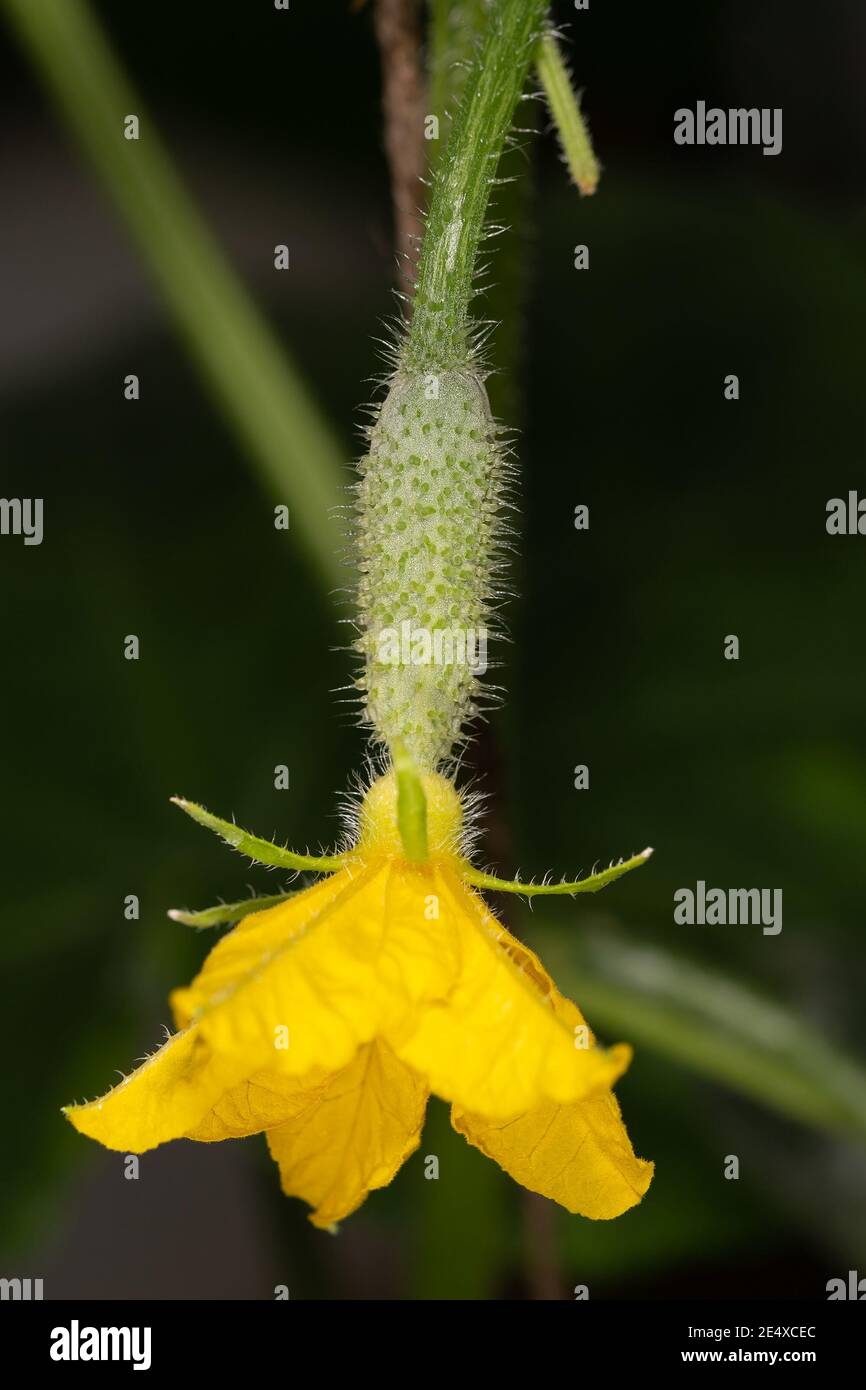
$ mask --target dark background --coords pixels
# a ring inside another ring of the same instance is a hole
[[[339,832],[334,806],[364,746],[334,693],[348,674],[337,610],[288,536],[272,529],[272,503],[211,405],[112,209],[4,32],[0,85],[2,495],[45,497],[43,546],[2,537],[3,1149],[0,1179],[2,1273],[45,1277],[47,1297],[267,1298],[281,1282],[297,1297],[495,1297],[561,1294],[588,1282],[592,1297],[823,1297],[826,1279],[866,1265],[863,1149],[792,1122],[644,1046],[619,1089],[636,1151],[657,1161],[657,1178],[642,1206],[614,1223],[585,1223],[525,1194],[449,1130],[444,1107],[434,1104],[419,1154],[332,1239],[309,1228],[301,1204],[283,1199],[262,1139],[206,1147],[180,1142],[143,1157],[139,1182],[125,1181],[122,1160],[73,1134],[58,1106],[99,1093],[159,1039],[168,989],[193,973],[208,944],[163,914],[276,886],[183,819],[167,800],[178,792],[296,846],[331,843]],[[563,900],[514,926],[543,949],[544,920],[662,948],[762,988],[801,1017],[805,1046],[813,1034],[862,1053],[866,792],[863,539],[825,534],[826,499],[864,487],[866,12],[859,3],[593,3],[585,15],[561,6],[604,175],[596,198],[580,200],[544,133],[508,169],[532,179],[519,376],[520,547],[503,677],[508,699],[470,759],[495,792],[488,857],[527,874],[573,871],[653,843],[653,864],[588,906]],[[96,6],[194,194],[354,457],[370,376],[382,370],[373,338],[394,306],[388,173],[382,149],[379,64],[368,9],[299,0],[285,16],[265,2],[167,4]],[[675,147],[672,112],[696,103],[784,108],[783,153]],[[784,931],[673,925],[672,892],[701,879],[723,886],[784,888]],[[291,243],[292,272],[274,273],[273,245]],[[574,764],[590,765],[591,791],[572,790]],[[423,1155],[440,1155],[440,1182],[423,1181]],[[143,399],[124,402],[122,380],[139,373]],[[123,660],[123,637],[140,634],[142,660]],[[590,245],[590,272],[572,269],[573,246]],[[291,791],[273,790],[274,764],[290,766]],[[740,635],[740,662],[722,660],[726,634]],[[723,376],[739,374],[741,400],[723,400]],[[590,531],[573,531],[575,504],[590,505]],[[127,893],[141,896],[141,921],[123,920]],[[724,1181],[727,1154],[740,1156],[741,1180]]]

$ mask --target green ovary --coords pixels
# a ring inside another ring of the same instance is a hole
[[[480,674],[485,666],[493,574],[497,565],[497,536],[502,487],[502,462],[484,385],[477,374],[466,369],[424,374],[397,372],[372,431],[358,492],[360,650],[364,657],[365,714],[377,737],[389,747],[400,740],[421,767],[432,769],[448,758],[476,710]]]

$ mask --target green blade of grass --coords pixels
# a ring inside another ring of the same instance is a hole
[[[866,1140],[866,1071],[860,1063],[820,1035],[812,1022],[746,984],[654,946],[633,946],[610,930],[582,930],[579,942],[559,928],[534,928],[527,923],[527,940],[541,951],[562,990],[577,1001],[593,1026],[654,1050],[777,1111],[814,1127]]]
[[[0,0],[3,9],[42,81],[121,214],[212,395],[272,494],[290,507],[292,528],[321,579],[330,588],[341,580],[336,554],[341,542],[335,510],[341,503],[342,453],[301,378],[227,262],[178,175],[141,100],[120,67],[85,0]],[[140,139],[124,139],[124,118],[131,113],[140,117]]]

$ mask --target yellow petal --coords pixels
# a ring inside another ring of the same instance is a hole
[[[429,871],[379,860],[368,867],[342,871],[264,912],[249,915],[213,949],[192,986],[174,992],[172,1002],[181,1031],[126,1080],[96,1102],[67,1110],[70,1121],[82,1132],[121,1151],[140,1152],[181,1135],[209,1141],[267,1130],[295,1115],[306,1091],[349,1064],[360,1046],[372,1040],[383,1026],[407,1017],[427,999],[443,997],[452,986],[457,967],[453,933],[445,924],[426,920],[425,902],[434,885]]]
[[[307,1093],[305,1104],[296,1117],[267,1132],[269,1148],[280,1169],[282,1190],[288,1195],[301,1197],[315,1208],[310,1218],[316,1226],[327,1227],[345,1218],[361,1204],[370,1191],[386,1185],[419,1142],[428,1093],[423,1081],[397,1060],[386,1044],[376,1042],[362,1047],[347,1067]]]
[[[336,873],[301,891],[288,896],[277,907],[250,914],[240,920],[211,950],[199,975],[189,988],[175,989],[170,998],[177,1028],[185,1028],[191,1021],[195,1010],[201,1006],[200,994],[206,986],[207,993],[213,996],[232,987],[238,974],[249,968],[249,956],[275,950],[303,931],[340,897],[350,881],[348,874]]]
[[[557,1201],[571,1212],[595,1219],[613,1219],[639,1202],[653,1179],[653,1163],[636,1158],[624,1126],[617,1100],[611,1091],[562,1107],[550,1101],[511,1121],[494,1121],[453,1108],[452,1121],[455,1128],[524,1187]]]
[[[261,1071],[223,1093],[212,1107],[194,1127],[185,1132],[184,1137],[201,1142],[213,1142],[259,1134],[281,1124],[301,1112],[309,1102],[310,1093],[327,1080],[329,1074],[319,1067],[300,1079],[277,1071]]]
[[[180,1137],[197,1124],[212,1105],[240,1079],[231,1058],[217,1059],[192,1029],[174,1035],[137,1069],[100,1099],[87,1104],[67,1107],[64,1113],[77,1130],[110,1148],[132,1153],[140,1153],[168,1140]]]
[[[425,895],[432,891],[431,872],[388,860],[356,871],[345,870],[285,903],[250,916],[217,944],[190,988],[174,992],[172,1003],[179,1021],[190,1021],[214,1054],[242,1060],[242,1077],[275,1070],[301,1078],[319,1067],[332,1074],[348,1064],[360,1045],[370,1041],[388,1025],[407,1018],[425,1000],[444,997],[452,985],[456,969],[453,939],[442,924],[425,919]]]
[[[636,1157],[623,1122],[619,1105],[612,1091],[606,1090],[565,1106],[548,1100],[512,1120],[493,1120],[452,1107],[453,1127],[525,1187],[555,1200],[571,1212],[595,1219],[614,1218],[639,1202],[651,1183],[655,1165]],[[554,992],[553,1005],[558,1018],[572,1030],[586,1025],[575,1003]]]
[[[581,1046],[572,1019],[557,1008],[558,993],[537,957],[512,937],[488,911],[479,896],[460,882],[450,867],[441,865],[434,871],[442,915],[458,932],[461,961],[459,978],[447,1001],[434,1001],[402,1027],[392,1029],[387,1037],[399,1057],[427,1078],[432,1091],[470,1111],[499,1119],[511,1118],[533,1108],[545,1098],[566,1104],[608,1087],[628,1066],[632,1051],[622,1043],[608,1051],[596,1046]],[[575,1021],[583,1022],[575,1008]]]
[[[68,1107],[64,1113],[77,1130],[113,1149],[138,1153],[207,1126],[211,1111],[210,1130],[215,1138],[220,1125],[230,1128],[225,1119],[235,1106],[238,1118],[245,1103],[251,1124],[235,1132],[249,1133],[262,1130],[293,1113],[288,1103],[280,1113],[266,1107],[263,1093],[244,1101],[238,1089],[248,1085],[248,1078],[273,1065],[274,1047],[264,1058],[264,1067],[252,1065],[242,1050],[213,1051],[202,1031],[190,1025],[192,991],[175,991],[175,1014],[180,1030],[109,1093],[88,1104]],[[346,888],[346,879],[336,874],[276,908],[278,934],[289,938],[331,906]],[[272,915],[260,912],[245,919],[211,953],[203,974],[213,965],[210,977],[214,992],[231,989],[231,960],[244,958],[244,949],[238,945],[247,937],[262,937],[261,920]],[[261,1109],[264,1122],[252,1124],[255,1105]]]

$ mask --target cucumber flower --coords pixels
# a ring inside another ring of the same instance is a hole
[[[258,862],[321,872],[316,883],[296,893],[172,917],[196,925],[238,922],[214,947],[194,981],[170,996],[177,1032],[103,1098],[64,1110],[75,1129],[112,1149],[137,1154],[178,1138],[209,1142],[264,1133],[286,1193],[310,1203],[314,1225],[330,1229],[390,1180],[418,1146],[430,1092],[451,1103],[453,1127],[522,1184],[587,1217],[611,1219],[638,1202],[650,1184],[653,1165],[635,1157],[611,1088],[630,1063],[628,1045],[598,1046],[576,1005],[560,994],[536,955],[507,931],[488,910],[478,888],[524,893],[594,891],[645,861],[650,851],[576,883],[535,885],[501,881],[474,869],[467,857],[462,801],[449,778],[430,772],[419,778],[426,800],[426,845],[417,859],[407,855],[399,767],[375,780],[361,803],[354,846],[331,859],[300,856],[256,838],[186,801],[179,805]]]
[[[500,156],[546,25],[547,0],[504,0],[485,9],[484,28],[433,184],[412,312],[395,348],[393,371],[369,432],[351,509],[351,538],[358,575],[354,648],[360,666],[353,684],[363,722],[385,769],[363,796],[350,846],[327,859],[293,854],[183,801],[182,809],[256,862],[321,876],[300,893],[171,916],[196,926],[236,924],[212,950],[197,978],[170,998],[177,1031],[133,1073],[99,1100],[65,1110],[75,1128],[115,1150],[140,1153],[177,1138],[208,1142],[265,1133],[286,1193],[306,1200],[315,1225],[330,1229],[392,1178],[419,1143],[429,1094],[450,1102],[454,1127],[522,1184],[589,1218],[613,1218],[639,1202],[651,1182],[652,1164],[635,1157],[612,1088],[630,1062],[629,1046],[599,1047],[575,1004],[560,995],[538,958],[494,919],[478,890],[536,894],[593,892],[647,860],[649,850],[587,879],[562,884],[504,882],[473,867],[461,796],[450,778],[478,714],[498,696],[485,682],[487,637],[500,634],[499,610],[507,594],[515,463],[488,401],[478,325],[470,319],[477,255]],[[556,109],[563,109],[565,82],[554,63]]]

